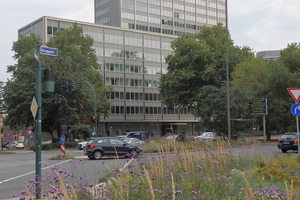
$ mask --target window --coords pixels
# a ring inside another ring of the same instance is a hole
[[[97,144],[108,144],[108,143],[107,139],[101,139],[97,141]]]
[[[110,144],[117,145],[123,145],[124,143],[122,141],[114,139],[110,139],[109,142],[110,140]]]

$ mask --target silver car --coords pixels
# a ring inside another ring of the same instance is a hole
[[[214,141],[218,140],[218,138],[217,133],[213,132],[203,132],[201,135],[197,136],[194,137],[194,140],[197,141]]]
[[[8,149],[24,149],[24,145],[23,142],[15,141],[12,142],[7,145],[8,147]]]

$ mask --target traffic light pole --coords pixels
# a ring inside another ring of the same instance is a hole
[[[93,134],[97,135],[98,131],[97,129],[98,129],[97,125],[97,121],[98,115],[97,117],[96,102],[96,95],[94,87],[88,82],[86,81],[81,81],[78,83],[84,83],[88,85],[92,90],[93,94],[93,103],[94,101],[93,106],[94,117],[95,115],[96,117],[96,119],[94,125],[94,129]]]
[[[96,115],[96,119],[94,123],[93,133],[93,137],[95,135],[97,135],[98,131],[97,118],[98,118],[97,114],[96,103],[96,95],[94,87],[88,82],[86,81],[78,81],[80,82],[75,82],[67,84],[64,86],[71,85],[82,84],[86,84],[92,89],[93,97],[93,112],[95,117]]]
[[[36,98],[38,106],[37,113],[35,120],[35,151],[36,161],[35,165],[36,173],[35,177],[36,183],[36,199],[40,199],[41,197],[41,142],[42,122],[42,97],[41,93],[42,93],[41,79],[41,75],[42,67],[40,62],[38,58],[37,57],[36,72]]]

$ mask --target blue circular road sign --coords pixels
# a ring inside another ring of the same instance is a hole
[[[293,104],[290,109],[291,113],[296,116],[300,116],[300,104]]]
[[[60,143],[63,144],[65,143],[65,135],[61,135],[60,138]]]

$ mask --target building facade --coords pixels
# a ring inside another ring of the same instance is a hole
[[[212,26],[222,22],[226,27],[227,19],[227,7],[226,0],[94,0],[95,8],[95,23],[100,24],[144,31],[160,33],[164,34],[181,36],[184,33],[189,33],[194,34],[200,30],[204,26]]]
[[[256,57],[260,57],[264,59],[265,60],[269,61],[274,60],[279,60],[280,58],[280,52],[282,51],[278,50],[270,50],[266,51],[261,51],[256,53]]]
[[[196,125],[200,120],[194,117],[192,108],[180,109],[168,109],[161,101],[161,97],[158,88],[161,74],[166,73],[167,69],[165,62],[165,56],[172,54],[170,42],[176,38],[175,36],[125,29],[109,26],[100,25],[58,18],[48,17],[43,17],[18,30],[19,36],[33,33],[37,35],[41,38],[43,43],[47,43],[57,31],[70,27],[75,23],[83,28],[84,34],[88,35],[94,39],[93,47],[97,55],[99,64],[98,72],[102,74],[106,85],[112,85],[114,89],[110,98],[112,104],[111,111],[112,114],[105,119],[101,118],[101,122],[105,122],[110,135],[115,135],[127,130],[146,130],[156,135],[163,134],[170,130],[174,130],[180,132],[195,134],[197,129]]]

